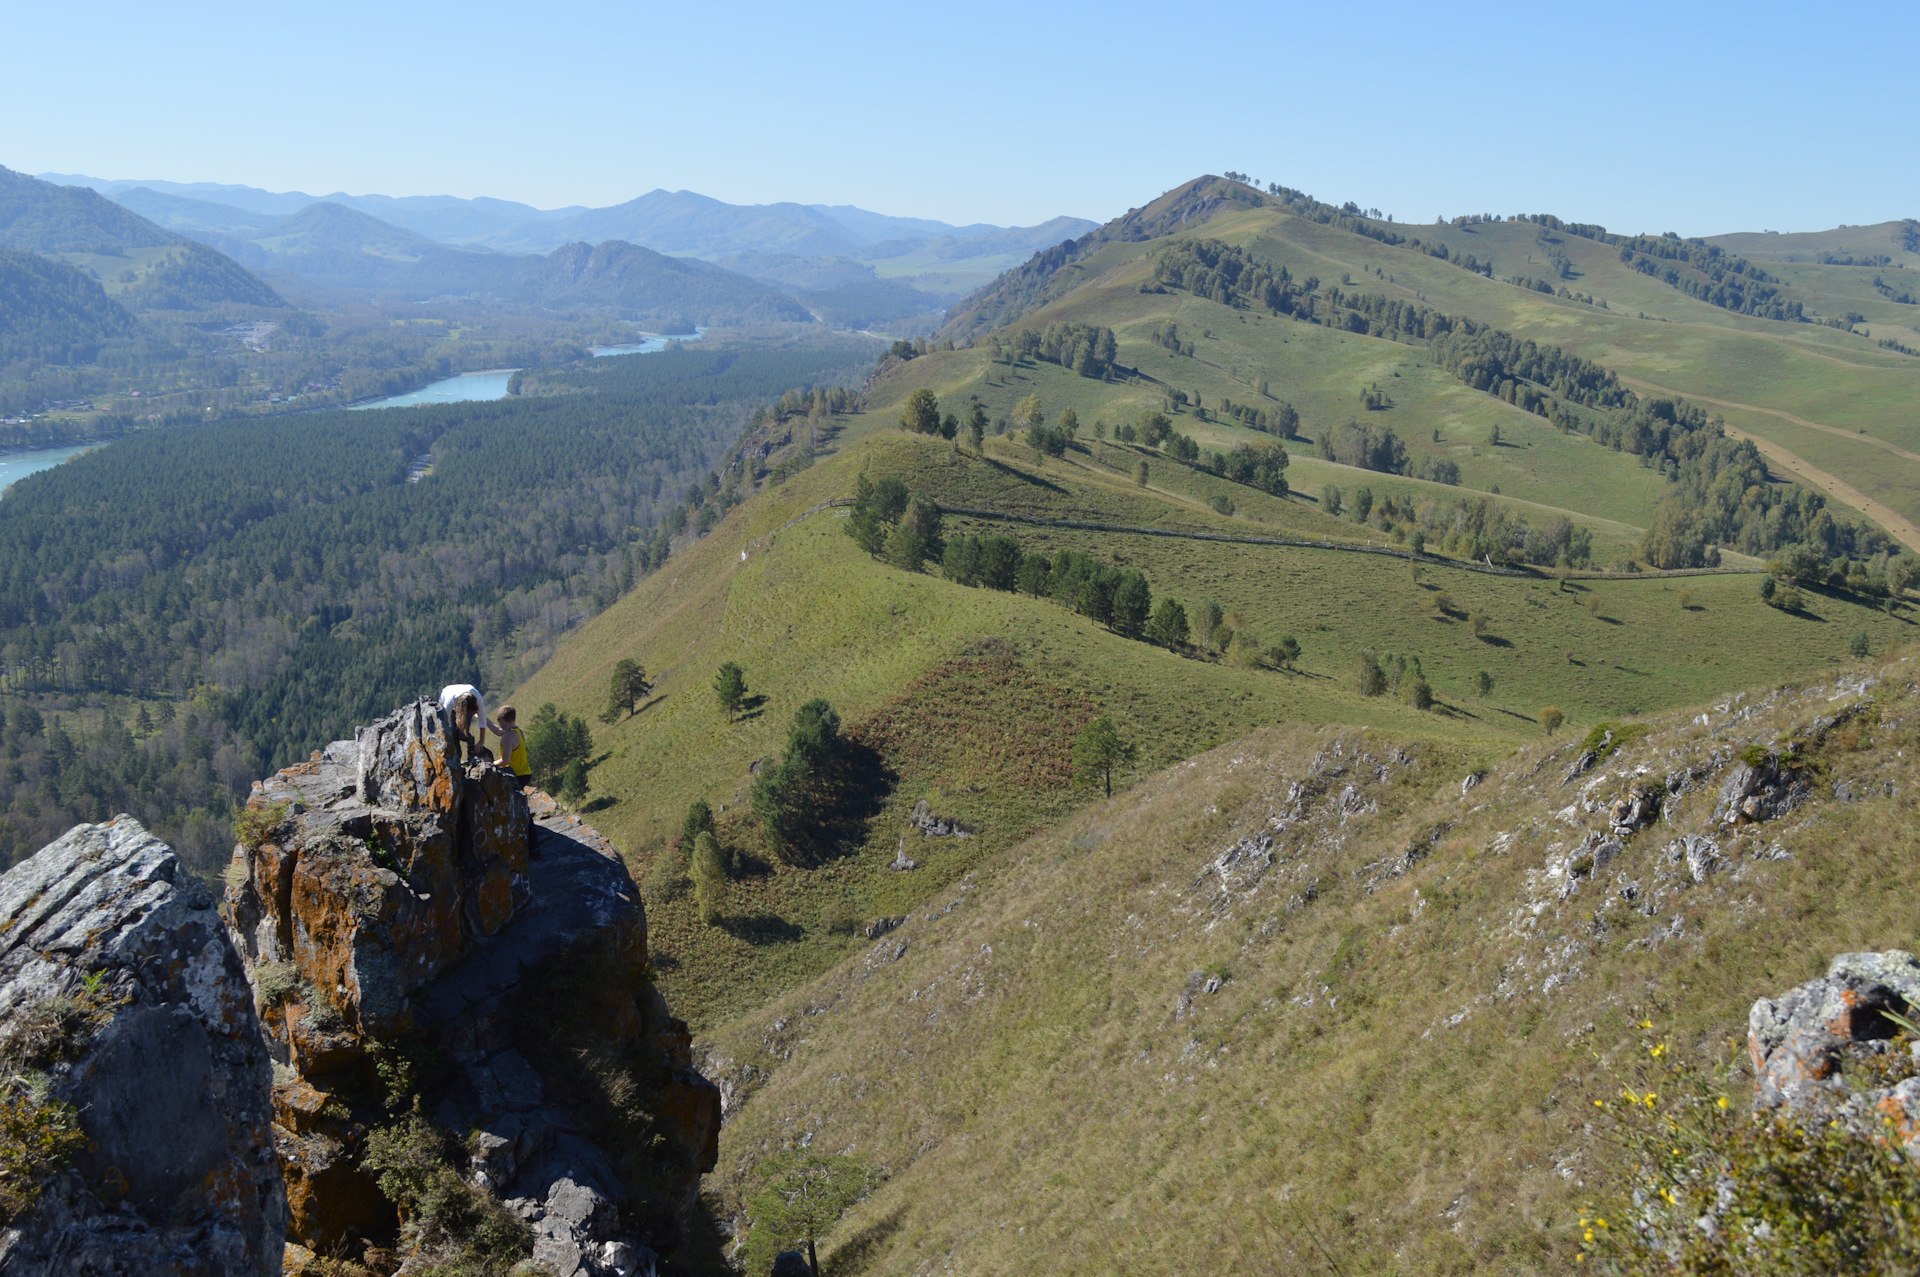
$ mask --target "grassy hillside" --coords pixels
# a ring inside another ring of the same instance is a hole
[[[726,1206],[741,1212],[763,1150],[796,1143],[862,1156],[888,1176],[823,1245],[828,1272],[1561,1272],[1572,1268],[1581,1214],[1614,1190],[1611,1148],[1586,1125],[1640,1051],[1643,1018],[1673,1052],[1712,1059],[1743,1032],[1748,1004],[1821,972],[1832,953],[1915,944],[1904,866],[1912,856],[1915,698],[1908,660],[1664,715],[1584,775],[1562,782],[1581,749],[1570,741],[1526,748],[1468,787],[1477,763],[1459,746],[1336,727],[1267,729],[1165,771],[992,860],[830,975],[709,1036],[705,1066],[732,1090],[719,1172]],[[1776,822],[1716,829],[1716,792],[1739,751],[1793,740],[1812,793],[1805,806]],[[1637,775],[1667,784],[1666,815],[1600,868],[1572,851]],[[1706,830],[1716,841],[1696,878],[1674,840]]]
[[[1159,529],[1365,541],[1359,530],[1299,499],[1282,500],[1178,468],[1142,490],[1114,448],[1042,461],[1009,440],[991,439],[986,460],[957,454],[946,443],[866,426],[866,437],[734,510],[715,530],[569,638],[514,699],[591,717],[601,709],[615,661],[637,659],[656,680],[654,697],[637,714],[598,728],[589,809],[647,879],[661,977],[676,1007],[699,1025],[713,1025],[844,959],[859,943],[834,925],[901,913],[1028,833],[1051,825],[1091,796],[1070,784],[1068,758],[1076,732],[1095,713],[1110,713],[1142,748],[1141,769],[1163,766],[1270,723],[1345,724],[1427,734],[1489,759],[1541,734],[1535,712],[1554,703],[1576,724],[1693,703],[1749,680],[1833,666],[1858,628],[1877,646],[1902,640],[1912,625],[1834,595],[1793,616],[1762,605],[1747,574],[1556,581],[1536,576],[1495,576],[1429,562],[1416,583],[1402,557],[948,519],[948,535],[1010,530],[1029,551],[1079,550],[1144,572],[1156,594],[1173,594],[1194,615],[1209,598],[1262,644],[1292,633],[1304,648],[1298,672],[1237,668],[1210,654],[1179,655],[1119,636],[1050,602],[906,572],[872,559],[840,531],[844,512],[825,505],[852,492],[857,474],[902,477],[911,489],[947,505]],[[814,696],[829,699],[853,734],[878,751],[887,778],[858,843],[822,868],[779,866],[743,812],[756,764],[778,757],[794,709]],[[699,926],[676,847],[682,816],[695,798],[714,805],[729,843],[748,857],[721,927]],[[1363,651],[1422,670],[1441,701],[1434,713],[1356,694],[1351,672]],[[911,809],[921,800],[982,830],[963,844],[913,839],[925,867],[909,875],[890,872]],[[710,689],[716,669],[737,660],[759,702],[745,718],[730,722]],[[1241,512],[1227,518],[1206,505],[1207,485],[1236,488]],[[1492,696],[1475,695],[1475,671],[1493,675]],[[1489,619],[1478,638],[1466,619],[1477,611]]]
[[[983,324],[1043,325],[1056,319],[1108,324],[1122,337],[1122,364],[1142,353],[1125,342],[1170,318],[1195,345],[1195,356],[1172,369],[1172,384],[1252,402],[1245,392],[1255,373],[1266,370],[1275,396],[1292,400],[1308,422],[1352,415],[1361,387],[1385,380],[1395,402],[1388,421],[1412,442],[1430,440],[1433,428],[1458,444],[1477,444],[1491,410],[1454,415],[1473,396],[1441,374],[1431,386],[1399,365],[1425,363],[1424,352],[1351,335],[1300,332],[1313,327],[1219,308],[1183,295],[1125,295],[1145,279],[1145,259],[1166,243],[1205,236],[1243,247],[1261,261],[1358,292],[1422,304],[1559,347],[1610,368],[1648,392],[1675,392],[1724,415],[1730,425],[1772,444],[1775,466],[1858,511],[1878,502],[1908,523],[1888,530],[1919,544],[1920,466],[1920,359],[1878,345],[1884,339],[1920,349],[1920,306],[1900,304],[1870,284],[1878,276],[1893,296],[1914,292],[1903,269],[1819,264],[1767,265],[1781,280],[1782,295],[1819,322],[1786,322],[1733,313],[1629,267],[1611,245],[1528,221],[1438,226],[1396,225],[1347,216],[1327,225],[1240,185],[1203,178],[1082,240],[1076,253],[1042,255],[956,311],[949,334],[984,336]],[[1623,499],[1616,476],[1589,476],[1578,464],[1574,475],[1603,489],[1571,490],[1548,502],[1631,520],[1632,498],[1607,510],[1593,502]],[[1551,469],[1528,460],[1528,478],[1454,454],[1468,486],[1556,485]],[[1550,281],[1565,297],[1506,282],[1514,277]],[[1912,255],[1868,227],[1855,240],[1884,238],[1897,264]],[[1855,332],[1824,325],[1860,314]],[[1147,361],[1142,370],[1165,380],[1171,371]],[[1490,274],[1461,268],[1468,256]],[[1285,341],[1260,333],[1277,325]],[[1400,236],[1394,246],[1369,235]],[[1850,452],[1840,436],[1862,440]]]
[[[1852,913],[1838,902],[1887,873],[1896,851],[1859,852],[1851,830],[1885,830],[1899,799],[1811,809],[1773,831],[1719,834],[1722,858],[1694,885],[1672,839],[1702,829],[1736,753],[1798,735],[1817,804],[1838,778],[1903,768],[1904,707],[1829,739],[1813,721],[1860,694],[1858,653],[1910,645],[1914,621],[1864,588],[1810,589],[1793,611],[1763,604],[1758,560],[1724,551],[1724,570],[1687,576],[1638,571],[1645,533],[1670,515],[1679,462],[1593,427],[1611,409],[1575,400],[1558,422],[1446,372],[1420,340],[1289,318],[1158,274],[1162,249],[1205,237],[1238,247],[1341,313],[1332,290],[1408,303],[1565,349],[1646,396],[1680,392],[1764,445],[1774,477],[1742,480],[1753,502],[1778,501],[1788,474],[1920,541],[1901,491],[1903,405],[1920,393],[1920,363],[1839,326],[1759,318],[1597,236],[1532,221],[1412,229],[1202,181],[1018,266],[950,313],[953,345],[886,358],[852,419],[776,418],[742,445],[758,493],[566,641],[514,699],[593,718],[619,660],[638,660],[656,681],[647,702],[598,726],[585,808],[628,854],[645,886],[657,976],[733,1096],[718,1193],[742,1229],[764,1154],[792,1145],[859,1153],[889,1177],[835,1234],[833,1272],[1089,1270],[1559,1271],[1572,1261],[1573,1222],[1604,1168],[1581,1127],[1590,1060],[1651,1014],[1690,1042],[1743,1015],[1755,972],[1792,984],[1838,947],[1905,942],[1893,905]],[[1256,647],[1296,639],[1297,669],[1129,639],[1052,601],[892,567],[842,534],[859,479],[893,479],[945,509],[944,536],[1011,534],[1026,555],[1076,552],[1133,571],[1196,618],[1213,605]],[[748,812],[755,777],[780,757],[795,710],[816,697],[835,706],[858,761],[860,810],[829,855],[787,865]],[[1570,850],[1636,775],[1669,780],[1671,826],[1637,833],[1602,881]],[[1283,494],[1232,481],[1209,454],[1277,443],[1232,406],[1300,415]],[[1101,713],[1141,750],[1111,802],[1073,781],[1072,742]],[[695,800],[711,803],[730,877],[711,922],[701,922],[680,829]],[[1765,305],[1824,319],[1859,266],[1780,262]],[[1112,331],[1111,352],[1089,376],[1001,343],[1054,324]],[[1350,418],[1399,435],[1408,473],[1366,470],[1313,455]],[[1583,571],[1488,570],[1480,527],[1515,529],[1509,548],[1551,528]],[[918,391],[963,419],[976,399],[989,423],[983,454],[897,426]],[[1050,457],[1011,421],[1028,398],[1078,431]],[[1158,411],[1200,452],[1191,462],[1116,433]],[[1632,719],[1631,745],[1567,782],[1582,741]],[[719,707],[712,680],[724,661],[743,665],[751,700],[737,717]],[[974,836],[934,838],[913,823],[920,806]],[[1764,919],[1811,919],[1784,950]],[[1438,699],[1422,712],[1398,694],[1418,676]],[[1361,695],[1368,661],[1388,671],[1387,694]],[[1790,694],[1738,694],[1798,679]]]

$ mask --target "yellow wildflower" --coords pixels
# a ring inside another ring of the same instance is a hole
[[[1653,1026],[1653,1022],[1649,1019],[1644,1019],[1639,1023],[1638,1027],[1642,1029],[1651,1029]]]
[[[1666,1048],[1664,1044],[1657,1044],[1650,1048],[1650,1056],[1655,1059],[1661,1058],[1665,1053]]]
[[[1716,1104],[1719,1109],[1724,1110],[1730,1108],[1730,1102],[1727,1097],[1721,1096],[1716,1100]]]

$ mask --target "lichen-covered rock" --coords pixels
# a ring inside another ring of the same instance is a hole
[[[1827,975],[1790,990],[1779,998],[1756,1000],[1749,1014],[1749,1050],[1757,1077],[1755,1105],[1760,1108],[1818,1107],[1850,1098],[1838,1078],[1846,1057],[1882,1051],[1898,1027],[1884,1013],[1910,1017],[1920,1002],[1920,962],[1911,953],[1898,952],[1842,954],[1832,960]],[[1877,1094],[1863,1098],[1869,1106],[1878,1106],[1890,1096]]]
[[[248,807],[257,814],[284,812],[284,818],[258,845],[237,847],[227,906],[250,964],[290,964],[344,1022],[345,1037],[337,1042],[310,1042],[321,1053],[300,1063],[303,1073],[324,1072],[353,1065],[355,1041],[403,1035],[413,1027],[412,995],[506,925],[527,895],[527,805],[515,782],[496,767],[457,765],[450,759],[435,705],[423,699],[257,785]],[[267,1016],[269,1030],[290,1059],[301,1050],[299,1016]]]
[[[1664,794],[1664,787],[1635,780],[1623,795],[1612,804],[1609,810],[1609,827],[1615,835],[1627,836],[1645,827],[1658,818]]]
[[[670,1246],[697,1203],[699,1178],[717,1159],[719,1092],[690,1066],[687,1032],[647,983],[646,916],[631,874],[606,840],[537,791],[524,795],[508,774],[492,766],[454,764],[436,706],[421,700],[257,785],[249,806],[265,835],[237,849],[226,902],[261,994],[262,1017],[275,1055],[294,1070],[274,1088],[275,1141],[286,1178],[294,1241],[324,1254],[392,1242],[399,1221],[361,1160],[410,1101],[392,1094],[395,1077],[431,1068],[435,1125],[459,1144],[457,1175],[528,1225],[534,1260],[561,1277],[645,1272],[658,1246]]]
[[[0,877],[0,1048],[14,1065],[44,1069],[51,1095],[75,1107],[88,1143],[0,1238],[0,1271],[9,1274],[201,1274],[218,1277],[279,1273],[288,1211],[271,1135],[271,1065],[241,961],[207,891],[182,867],[172,851],[127,815],[102,825],[81,825]]]

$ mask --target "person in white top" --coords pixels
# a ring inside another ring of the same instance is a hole
[[[479,689],[469,684],[456,684],[443,687],[439,700],[441,711],[448,726],[450,739],[457,758],[460,743],[465,741],[467,762],[481,758],[492,762],[492,754],[483,746],[487,729],[499,734],[501,730],[487,719],[483,696]]]

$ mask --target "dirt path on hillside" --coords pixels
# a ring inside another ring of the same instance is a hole
[[[1768,460],[1775,463],[1808,486],[1824,492],[1867,514],[1907,548],[1920,553],[1920,528],[1904,516],[1869,497],[1841,479],[1817,467],[1777,443],[1725,423],[1723,427],[1729,436],[1752,442]],[[1807,420],[1781,411],[1729,401],[1718,400],[1662,387],[1636,378],[1621,376],[1619,380],[1636,387],[1712,405],[1765,414],[1854,441],[1867,441],[1900,458],[1920,462],[1920,456],[1884,441]]]
[[[1920,455],[1876,437],[1813,421],[1782,411],[1738,402],[1715,399],[1692,393],[1675,390],[1636,378],[1618,374],[1620,380],[1634,386],[1663,394],[1672,395],[1703,403],[1773,416],[1793,424],[1824,432],[1856,442],[1865,442],[1909,461],[1920,462]]]

